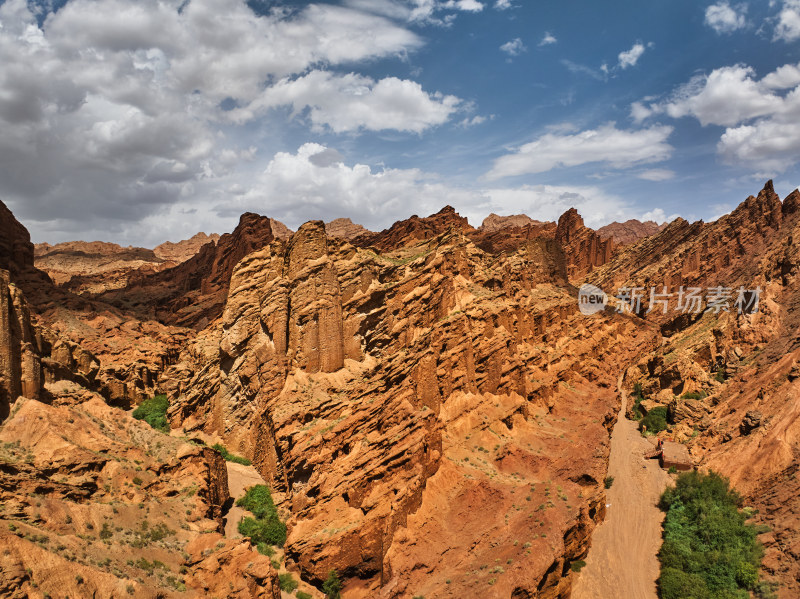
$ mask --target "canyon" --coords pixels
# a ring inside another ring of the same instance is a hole
[[[697,466],[726,474],[752,509],[765,551],[762,576],[777,583],[780,599],[800,594],[800,484],[796,476],[800,454],[800,298],[798,294],[800,191],[780,200],[770,183],[715,222],[615,223],[594,231],[573,208],[551,223],[523,215],[489,217],[476,229],[450,205],[427,217],[413,216],[376,232],[344,219],[307,222],[294,231],[270,217],[245,212],[232,233],[205,235],[148,250],[97,242],[33,245],[26,229],[0,202],[0,535],[3,547],[0,594],[23,597],[68,592],[70,596],[281,596],[279,573],[293,573],[315,598],[332,570],[338,572],[345,597],[506,597],[516,599],[568,598],[581,575],[576,565],[590,554],[594,529],[605,519],[611,432],[620,419],[660,407],[669,411],[671,439],[685,444]],[[270,487],[289,532],[277,563],[232,530],[230,468],[210,445],[217,442],[252,462],[252,474]],[[681,311],[663,308],[650,288],[665,296],[682,288],[726,289],[727,309]],[[612,295],[622,289],[641,289],[642,305],[620,311],[616,301],[592,316],[579,311],[578,288],[588,282]],[[130,410],[158,393],[167,396],[169,435],[131,417]],[[758,310],[741,313],[733,306],[740,288],[750,304],[758,288]],[[636,385],[644,400],[620,407]]]

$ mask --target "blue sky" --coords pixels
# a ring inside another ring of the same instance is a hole
[[[450,203],[476,225],[490,212],[553,219],[574,204],[591,227],[628,218],[710,220],[729,210],[772,177],[782,197],[797,186],[800,150],[800,0],[737,2],[684,0],[536,2],[481,0],[346,0],[320,3],[228,0],[80,0],[46,2],[4,1],[0,8],[0,197],[30,229],[35,240],[98,239],[149,246],[202,231],[229,232],[245,209],[280,219],[294,228],[308,219],[346,216],[375,230],[414,213],[426,215]]]

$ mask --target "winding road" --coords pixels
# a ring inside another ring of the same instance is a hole
[[[639,433],[636,423],[625,417],[627,398],[620,376],[618,384],[621,401],[620,414],[612,432],[608,475],[615,477],[612,486],[607,492],[607,511],[605,521],[598,526],[592,536],[592,544],[586,562],[573,586],[572,599],[657,599],[656,583],[659,573],[657,554],[661,544],[661,524],[664,516],[657,506],[658,500],[670,479],[669,475],[659,467],[657,460],[643,460],[642,455],[653,448],[652,444]]]

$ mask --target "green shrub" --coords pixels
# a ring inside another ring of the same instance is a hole
[[[604,487],[609,490],[612,486],[614,481],[615,480],[613,476],[606,476],[604,480]]]
[[[263,555],[268,557],[272,557],[275,553],[275,549],[270,545],[264,542],[262,542],[257,544],[257,551]]]
[[[331,570],[326,580],[323,584],[323,590],[326,595],[326,599],[341,599],[341,583],[335,570]]]
[[[582,560],[579,560],[571,562],[570,567],[573,572],[579,573],[582,569],[582,568],[586,566],[586,562]]]
[[[658,584],[663,599],[748,599],[748,590],[757,588],[760,563],[763,551],[757,540],[754,527],[745,523],[746,516],[740,510],[741,498],[729,485],[727,479],[715,473],[686,472],[678,476],[675,488],[667,489],[661,497],[659,506],[667,513],[664,523],[664,541],[659,553],[662,568]]]
[[[212,446],[213,449],[220,453],[223,458],[228,461],[248,466],[253,463],[248,459],[231,453],[221,444],[217,443]]]
[[[643,431],[645,426],[647,431],[654,434],[667,429],[667,408],[663,406],[659,406],[649,411],[642,419],[639,423],[639,430]]]
[[[145,421],[153,428],[164,433],[169,433],[170,429],[169,424],[166,418],[166,413],[169,403],[166,395],[157,395],[152,398],[144,401],[133,411],[132,416],[136,419]]]
[[[285,543],[287,531],[285,524],[280,519],[269,488],[265,485],[257,485],[247,490],[246,494],[236,502],[237,505],[251,512],[255,517],[246,517],[241,520],[238,526],[239,533],[250,538],[257,546],[261,543],[281,546]]]
[[[297,599],[312,599],[312,595],[306,592],[302,591],[297,591],[295,595]]]
[[[241,535],[248,537],[257,545],[263,543],[281,546],[285,543],[287,533],[285,524],[277,519],[258,519],[250,517],[243,517],[239,523],[238,530]]]
[[[293,577],[290,573],[285,573],[283,574],[279,574],[279,585],[281,590],[290,593],[296,590],[299,584]]]
[[[680,397],[683,399],[693,399],[698,400],[706,398],[708,394],[704,390],[699,392],[689,392],[685,393]]]

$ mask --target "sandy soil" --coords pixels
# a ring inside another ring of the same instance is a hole
[[[607,493],[607,513],[605,521],[599,525],[593,535],[591,548],[583,568],[573,588],[572,599],[657,599],[656,581],[660,572],[657,554],[661,544],[661,524],[664,516],[657,506],[658,499],[670,479],[669,475],[659,467],[657,460],[643,460],[642,455],[654,447],[653,443],[641,436],[635,423],[625,418],[627,396],[619,384],[622,402],[619,418],[612,432],[609,475],[614,477],[614,483]]]

